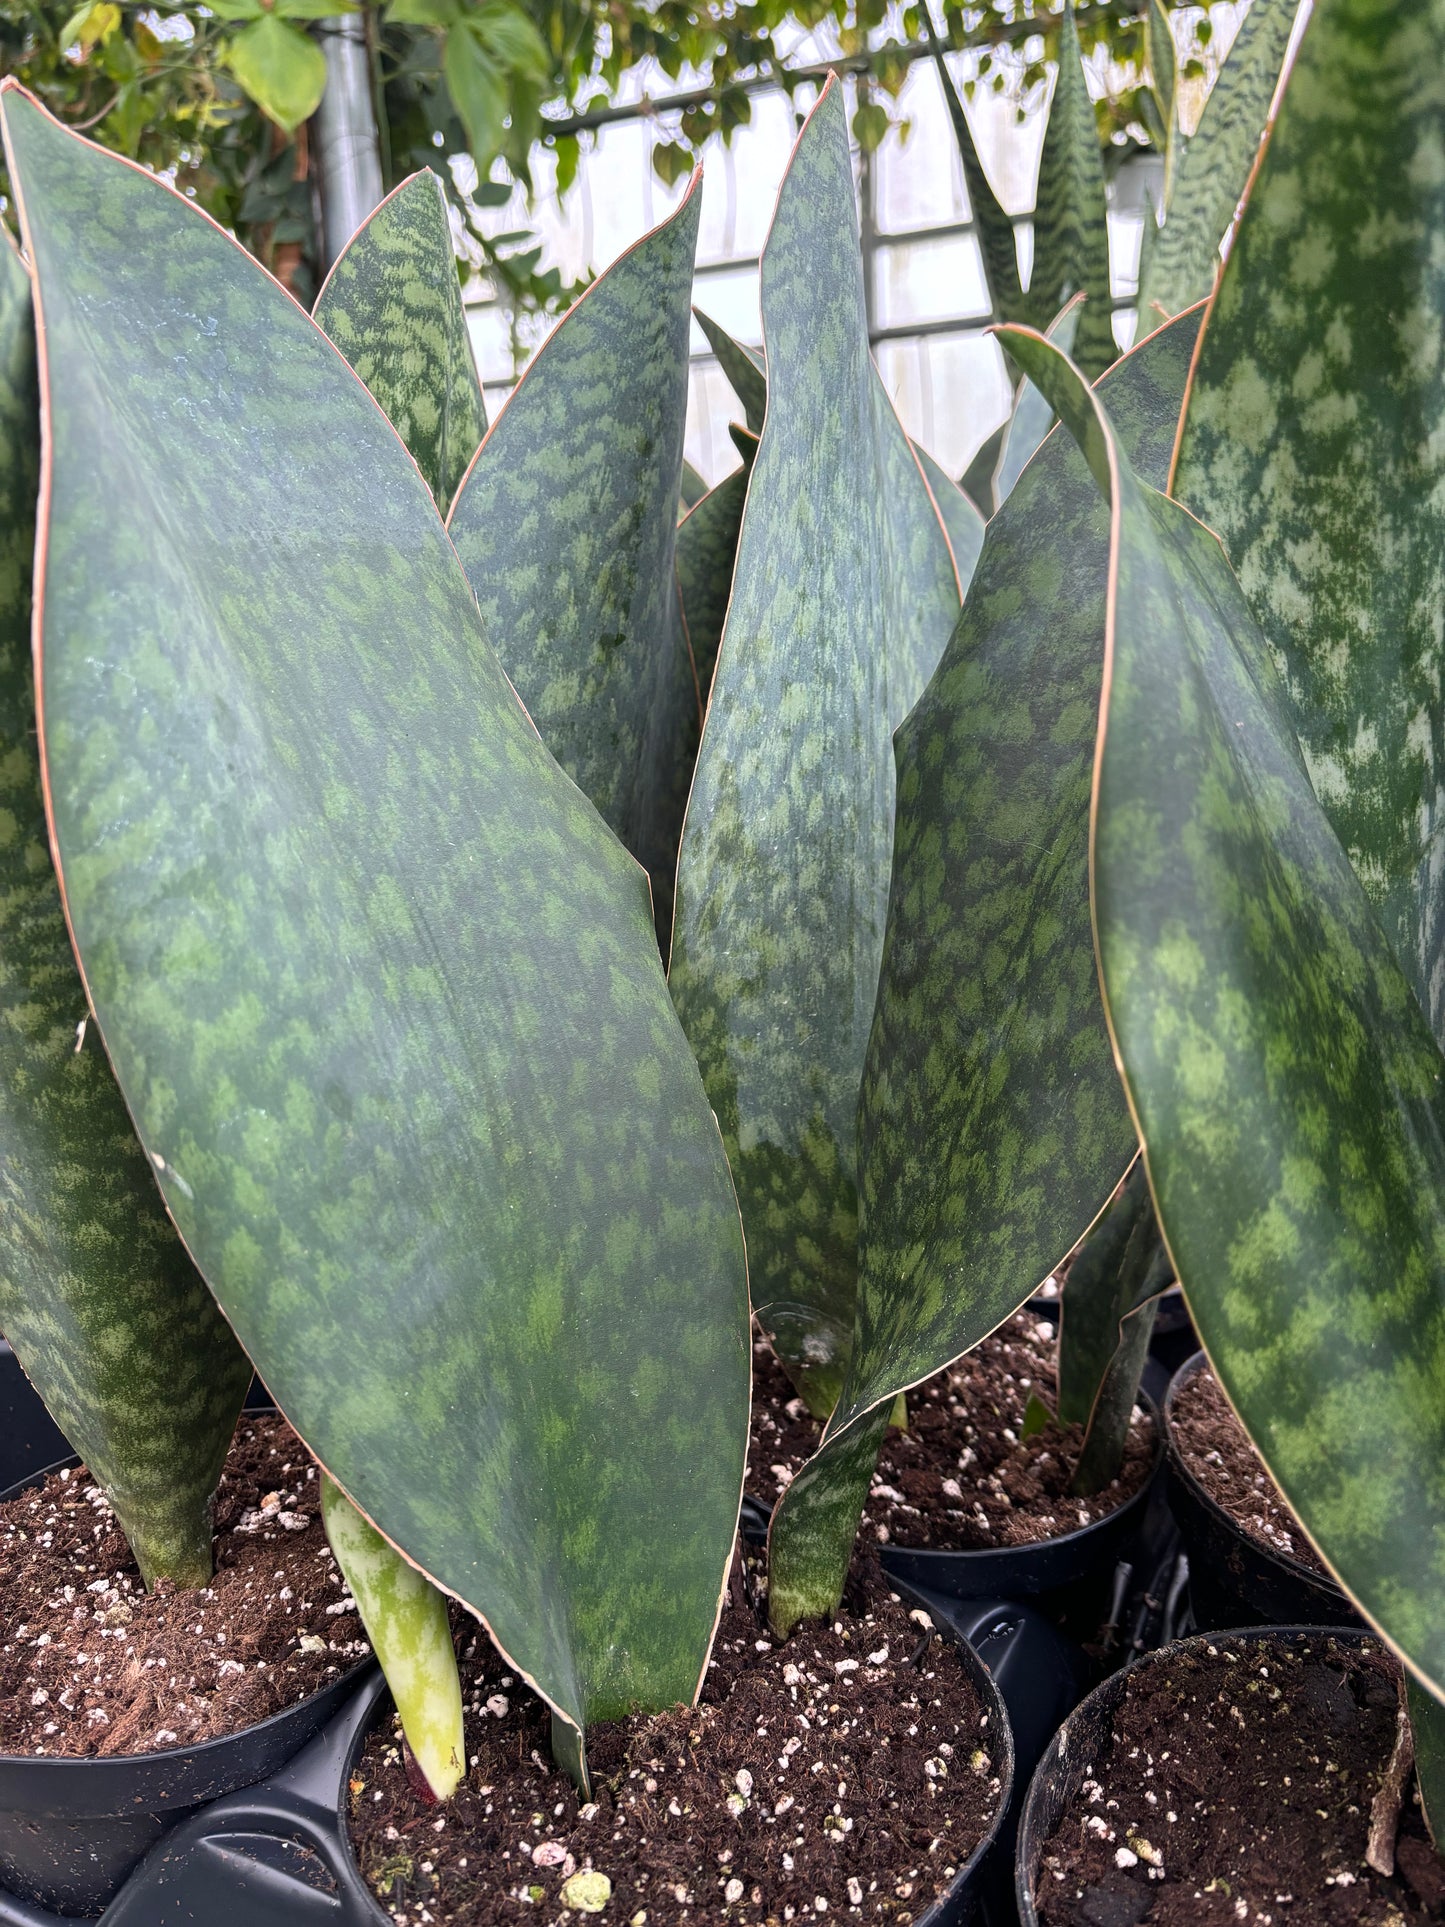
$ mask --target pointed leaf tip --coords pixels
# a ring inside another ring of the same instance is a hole
[[[993,330],[1077,441],[1106,501],[1111,498],[1114,486],[1113,439],[1103,412],[1082,370],[1059,346],[1037,330],[1018,326],[1003,326]]]

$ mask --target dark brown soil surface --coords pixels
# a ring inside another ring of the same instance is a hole
[[[1445,1867],[1431,1851],[1417,1807],[1405,1796],[1394,1878],[1380,1877],[1364,1861],[1371,1806],[1393,1746],[1397,1724],[1397,1670],[1381,1649],[1348,1649],[1326,1636],[1241,1648],[1220,1634],[1202,1658],[1179,1656],[1135,1670],[1100,1757],[1090,1765],[1076,1801],[1045,1850],[1037,1896],[1046,1927],[1235,1927],[1404,1927],[1445,1918]]]
[[[907,1926],[949,1885],[987,1829],[998,1802],[994,1735],[954,1652],[887,1589],[875,1563],[855,1566],[848,1601],[834,1625],[803,1627],[782,1647],[769,1637],[756,1561],[735,1572],[699,1708],[596,1728],[588,1741],[595,1800],[586,1806],[550,1760],[548,1718],[482,1637],[465,1651],[469,1776],[446,1810],[423,1806],[408,1784],[393,1723],[373,1733],[351,1784],[354,1841],[362,1870],[396,1921],[454,1927],[579,1920],[568,1881],[590,1872],[611,1882],[603,1920],[666,1927],[685,1922],[783,1923],[841,1913]]]
[[[822,1428],[808,1411],[766,1339],[754,1334],[752,1427],[750,1436],[745,1491],[769,1508],[817,1447]]]
[[[0,1508],[0,1754],[139,1755],[232,1734],[311,1695],[369,1651],[324,1534],[314,1462],[291,1428],[278,1416],[244,1414],[228,1456],[215,1504],[217,1575],[204,1591],[178,1591],[164,1581],[148,1596],[111,1509],[83,1466],[51,1477]]]
[[[1327,1571],[1275,1484],[1208,1367],[1203,1368],[1173,1396],[1170,1409],[1170,1429],[1180,1455],[1199,1484],[1248,1536],[1272,1552],[1290,1557],[1314,1573],[1327,1577]]]
[[[888,1433],[864,1519],[879,1540],[917,1548],[972,1549],[1024,1545],[1077,1530],[1120,1506],[1145,1484],[1155,1459],[1154,1424],[1142,1408],[1136,1408],[1119,1477],[1105,1490],[1082,1500],[1068,1492],[1083,1428],[1052,1425],[1022,1441],[1019,1434],[1031,1392],[1051,1406],[1056,1399],[1056,1328],[1025,1308],[956,1364],[908,1394],[908,1429]]]

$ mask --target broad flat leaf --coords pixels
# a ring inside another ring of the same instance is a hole
[[[687,769],[678,748],[698,718],[698,689],[680,608],[674,563],[686,404],[691,280],[701,200],[700,173],[674,213],[599,276],[546,341],[495,420],[455,499],[448,526],[503,664],[551,752],[651,875],[659,938],[668,942],[677,847],[687,796]]]
[[[1416,1774],[1425,1818],[1437,1850],[1445,1836],[1445,1707],[1411,1678],[1407,1678],[1408,1705],[1415,1747]]]
[[[55,455],[48,523],[43,668],[49,806],[78,946],[118,1079],[182,1234],[281,1407],[349,1498],[431,1578],[480,1614],[517,1667],[575,1724],[690,1698],[702,1674],[734,1532],[746,1430],[749,1372],[746,1284],[737,1216],[717,1131],[665,990],[642,874],[546,752],[508,685],[425,485],[372,398],[322,334],[242,249],[163,183],[68,134],[13,88],[3,94],[6,131],[44,313]]]
[[[1000,204],[983,167],[968,123],[965,107],[946,64],[943,49],[938,41],[929,6],[923,7],[923,18],[959,153],[968,201],[980,245],[986,288],[992,313],[999,319],[1017,317],[1030,311],[1021,281],[1012,219]]]
[[[744,410],[747,426],[756,435],[761,435],[766,411],[767,381],[762,359],[736,341],[718,324],[700,310],[694,309],[694,314],[701,329]]]
[[[931,492],[952,554],[961,592],[966,595],[981,550],[985,525],[983,517],[971,499],[931,455],[915,442],[913,448]]]
[[[1353,869],[1312,790],[1269,650],[1216,538],[1182,509],[1138,481],[1095,401],[1056,352],[1043,343],[1014,345],[1083,443],[1113,507],[1113,563],[1092,850],[1102,985],[1163,1231],[1214,1371],[1314,1544],[1365,1613],[1437,1690],[1445,1678],[1445,1242],[1445,1064]]]
[[[330,1478],[321,1474],[321,1503],[327,1539],[353,1596],[368,1639],[384,1673],[412,1754],[436,1800],[447,1800],[463,1779],[466,1767],[462,1697],[446,1597],[375,1530]]]
[[[326,62],[319,45],[303,30],[270,13],[266,13],[245,28],[229,43],[224,61],[240,85],[265,115],[290,134],[316,111],[326,84]]]
[[[919,444],[911,443],[934,500],[953,557],[961,592],[966,592],[982,541],[983,518],[971,498]],[[750,429],[760,435],[766,409],[767,379],[761,358],[734,341],[716,322],[693,310],[745,410]]]
[[[1439,1039],[1445,1039],[1445,878],[1437,850],[1445,819],[1445,694],[1441,678],[1441,612],[1445,605],[1445,360],[1438,351],[1445,309],[1445,0],[1321,0],[1307,28],[1205,329],[1186,413],[1172,492],[1219,534],[1284,677],[1312,781]]]
[[[1011,494],[1021,472],[1053,426],[1053,411],[1034,385],[1024,376],[1019,382],[992,481],[993,500],[1000,505]],[[1084,296],[1076,294],[1053,320],[1047,331],[1050,338],[1067,353],[1072,352]]]
[[[441,183],[428,169],[408,178],[382,202],[352,238],[328,275],[315,305],[315,318],[367,385],[416,460],[443,514],[486,431],[485,407],[472,352]]]
[[[1146,216],[1147,246],[1142,257],[1138,300],[1142,326],[1152,326],[1159,317],[1175,314],[1211,293],[1219,263],[1219,249],[1245,190],[1258,150],[1298,9],[1298,0],[1253,0],[1207,99],[1194,137],[1182,145],[1166,201],[1164,226],[1150,235]]]
[[[1077,324],[1074,348],[1078,361],[1091,377],[1098,377],[1119,355],[1112,329],[1112,300],[1105,190],[1100,139],[1084,73],[1072,0],[1067,0],[1060,17],[1057,75],[1042,146],[1033,224],[1033,261],[1028,294],[1028,318],[1045,328],[1073,295],[1081,292],[1087,297]]]
[[[854,1120],[886,909],[894,789],[890,737],[929,675],[959,606],[956,573],[936,510],[869,356],[856,214],[842,92],[830,83],[798,137],[760,268],[769,386],[767,419],[749,486],[729,610],[682,843],[671,986],[727,1143],[744,1215],[756,1312],[810,1402],[826,1411],[837,1388],[851,1329],[856,1258]]]
[[[989,526],[968,598],[937,673],[897,736],[898,804],[887,937],[858,1120],[861,1177],[860,1274],[852,1367],[821,1451],[795,1478],[774,1514],[770,1586],[773,1611],[821,1612],[836,1606],[873,1461],[850,1441],[897,1395],[950,1364],[1008,1316],[1070,1251],[1113,1192],[1137,1149],[1099,1002],[1088,900],[1088,813],[1105,613],[1109,520],[1082,459],[1065,436],[1045,443]],[[1164,481],[1199,318],[1193,313],[1157,333],[1112,368],[1102,384],[1144,472]]]
[[[0,1326],[50,1412],[109,1495],[146,1579],[204,1586],[212,1575],[211,1500],[252,1371],[175,1233],[109,1067],[74,959],[49,850],[36,737],[30,594],[39,450],[34,343],[28,278],[8,237],[0,241],[0,1144]]]

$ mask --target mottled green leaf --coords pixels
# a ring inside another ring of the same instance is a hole
[[[913,447],[935,503],[953,558],[961,593],[966,594],[981,550],[984,531],[984,519],[972,500],[927,451],[915,443]]]
[[[999,319],[1019,317],[1030,311],[1020,277],[1012,219],[999,202],[980,160],[962,101],[949,71],[933,23],[930,6],[923,6],[923,18],[958,149],[970,209],[980,246],[985,282],[991,312]]]
[[[838,1599],[872,1461],[849,1442],[888,1401],[966,1352],[1016,1308],[1071,1249],[1113,1192],[1137,1146],[1114,1065],[1097,989],[1088,893],[1088,807],[1101,674],[1109,521],[1077,449],[1059,435],[1043,445],[992,522],[959,623],[929,688],[897,735],[898,805],[887,937],[859,1114],[862,1209],[857,1320],[851,1369],[821,1452],[796,1477],[774,1515],[772,1597],[784,1562],[787,1601],[805,1612],[829,1611]],[[1102,382],[1143,471],[1164,480],[1199,317],[1193,314],[1160,331],[1112,369]],[[834,1491],[852,1481],[851,1502]]]
[[[932,669],[958,607],[957,579],[942,528],[917,464],[870,361],[845,110],[837,85],[828,86],[801,133],[782,187],[760,273],[769,383],[768,413],[747,496],[731,600],[682,843],[671,983],[729,1149],[747,1234],[755,1310],[812,1405],[826,1411],[836,1390],[852,1326],[856,1252],[855,1113],[886,909],[894,789],[890,737]]]
[[[368,1639],[382,1667],[412,1755],[436,1799],[445,1800],[456,1790],[466,1771],[462,1697],[446,1597],[375,1530],[331,1479],[321,1474],[322,1510],[328,1541],[354,1598]]]
[[[960,480],[960,485],[979,508],[985,522],[996,512],[997,504],[994,493],[993,480],[1010,424],[1006,420],[987,436],[974,453]]]
[[[671,927],[674,872],[687,790],[676,749],[698,717],[698,689],[677,591],[675,548],[686,406],[691,283],[701,197],[700,173],[674,213],[595,280],[541,348],[497,417],[455,499],[448,526],[502,662],[550,751],[651,875],[657,928],[665,948]]]
[[[750,461],[727,477],[690,510],[678,527],[676,560],[683,612],[697,677],[700,705],[697,726],[692,730],[688,781],[701,733],[701,715],[708,703],[732,585],[734,566],[751,465]]]
[[[1025,376],[1019,380],[992,482],[993,500],[1000,505],[1011,494],[1020,474],[1053,426],[1053,411],[1038,390]],[[1076,294],[1053,320],[1047,331],[1050,338],[1068,354],[1072,350],[1084,297]]]
[[[0,1325],[46,1406],[109,1495],[148,1583],[165,1576],[185,1585],[205,1585],[212,1574],[210,1503],[252,1371],[175,1234],[108,1064],[72,951],[49,849],[36,736],[30,593],[39,451],[34,343],[28,278],[9,239],[0,239],[0,1144]]]
[[[330,272],[315,305],[315,317],[367,385],[416,460],[443,514],[486,431],[485,407],[473,357],[441,182],[427,169],[408,178],[382,202],[352,238]]]
[[[662,977],[642,874],[542,746],[503,674],[424,482],[356,375],[252,258],[163,183],[68,134],[17,91],[5,92],[6,130],[44,313],[54,453],[45,573],[43,712],[51,811],[77,943],[117,1076],[182,1234],[281,1407],[350,1499],[432,1579],[480,1613],[509,1657],[574,1724],[690,1698],[701,1677],[731,1546],[741,1485],[749,1378],[747,1299],[738,1218],[718,1135]]]
[[[682,476],[680,488],[680,500],[684,511],[696,505],[708,492],[707,483],[690,462],[684,460],[682,467]]]
[[[1321,0],[1308,25],[1204,332],[1185,418],[1172,492],[1219,534],[1284,677],[1312,781],[1436,1033],[1445,1040],[1445,873],[1438,856],[1445,815],[1445,718],[1441,626],[1445,597],[1445,172],[1445,0]]]
[[[766,411],[767,383],[765,370],[761,358],[736,341],[717,323],[701,311],[694,309],[698,324],[744,410],[747,427],[756,435],[761,435]]]
[[[1147,246],[1141,258],[1139,305],[1142,330],[1210,295],[1219,263],[1219,248],[1245,190],[1258,149],[1298,8],[1298,0],[1253,0],[1207,99],[1195,133],[1178,156],[1166,198],[1164,226],[1152,234],[1146,214]],[[1327,172],[1352,173],[1355,163],[1338,167],[1332,160]]]
[[[1094,398],[1049,345],[1037,341],[1031,372],[1091,452],[1114,515],[1105,710],[1101,718],[1092,857],[1102,987],[1164,1234],[1214,1371],[1315,1545],[1364,1611],[1430,1682],[1445,1674],[1445,1067],[1423,1016],[1308,779],[1270,652],[1216,538],[1185,511],[1137,480]]]
[[[1082,63],[1072,0],[1066,0],[1060,19],[1057,75],[1042,146],[1033,223],[1033,260],[1026,313],[1000,319],[1029,319],[1044,328],[1076,293],[1087,297],[1077,324],[1074,352],[1085,372],[1096,378],[1119,354],[1112,330],[1112,301],[1102,148]]]
[[[1099,1491],[1117,1476],[1154,1322],[1155,1302],[1171,1276],[1141,1159],[1071,1261],[1061,1302],[1058,1354],[1058,1414],[1063,1423],[1085,1425],[1086,1433],[1070,1489],[1084,1495]]]
[[[914,442],[913,447],[934,500],[953,557],[961,592],[966,591],[982,541],[983,519],[973,501],[926,451]],[[745,409],[748,425],[755,435],[760,434],[766,410],[767,380],[761,357],[732,340],[720,326],[695,310],[698,320]]]

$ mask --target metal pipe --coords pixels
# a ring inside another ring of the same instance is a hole
[[[327,83],[317,114],[317,159],[323,214],[324,267],[329,270],[354,233],[381,201],[383,190],[369,57],[361,13],[328,18],[317,29],[327,65]]]

